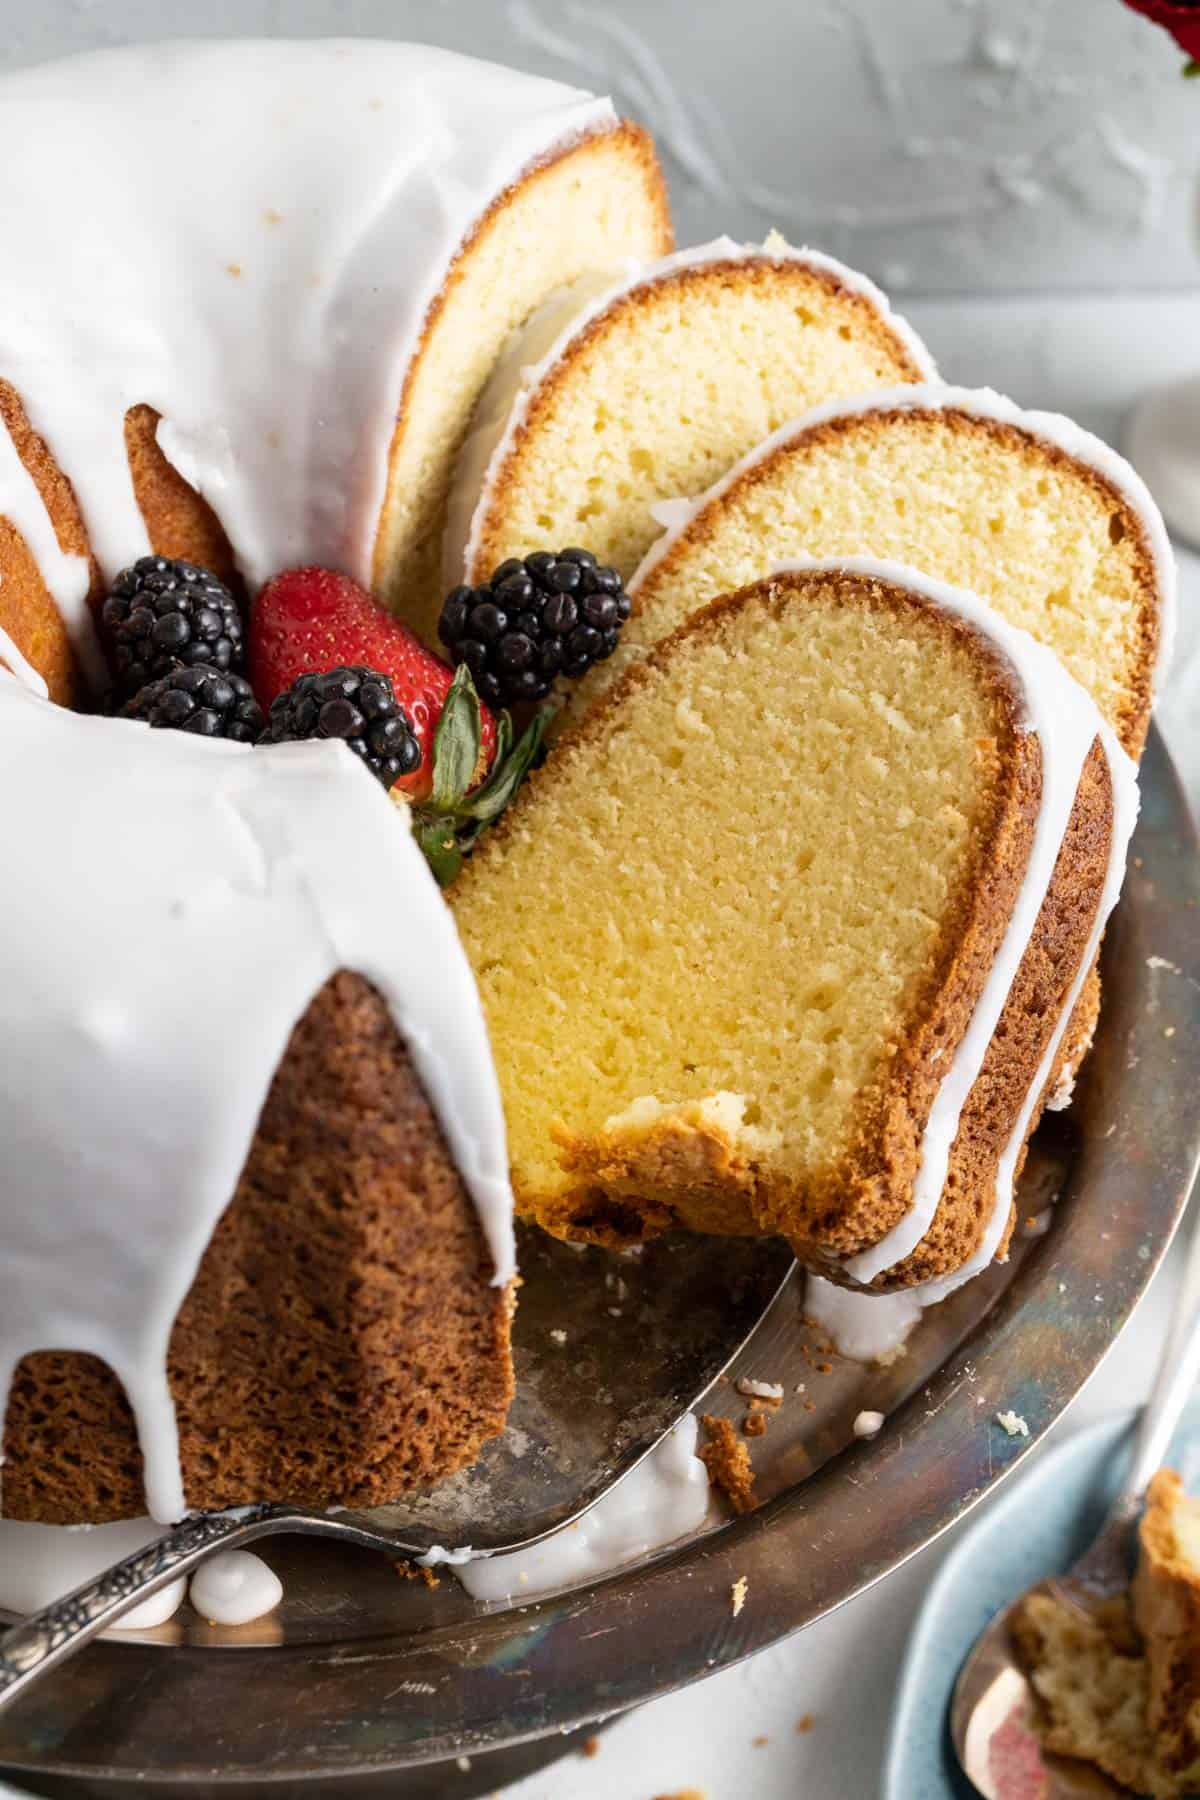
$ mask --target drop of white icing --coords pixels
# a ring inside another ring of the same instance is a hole
[[[825,1333],[837,1351],[852,1360],[867,1363],[891,1357],[902,1348],[921,1317],[921,1304],[907,1291],[888,1295],[860,1293],[838,1286],[810,1273],[807,1278],[804,1306],[805,1315]]]
[[[710,1490],[706,1468],[696,1455],[697,1421],[690,1415],[679,1423],[635,1470],[596,1503],[582,1518],[530,1549],[471,1561],[457,1571],[460,1581],[481,1602],[520,1599],[585,1583],[699,1530],[708,1516]]]
[[[283,1590],[278,1576],[261,1558],[249,1552],[233,1550],[215,1554],[202,1563],[190,1579],[190,1599],[194,1610],[210,1623],[233,1626],[245,1624],[274,1610],[282,1598]]]

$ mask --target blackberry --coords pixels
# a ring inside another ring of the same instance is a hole
[[[391,678],[366,666],[342,666],[326,673],[304,673],[272,702],[267,724],[258,741],[261,745],[317,738],[342,739],[387,787],[421,767],[421,749],[409,717],[397,700]]]
[[[264,727],[263,713],[246,679],[203,662],[174,669],[143,687],[121,710],[120,717],[143,720],[153,727],[183,730],[202,736],[253,744]]]
[[[237,604],[228,589],[209,572],[188,562],[151,555],[144,557],[118,575],[103,607],[103,621],[111,648],[118,699],[135,696],[140,689],[178,667],[205,664],[225,674],[241,668],[244,659],[243,628]]]
[[[499,564],[487,585],[455,587],[443,604],[438,630],[454,664],[467,664],[481,697],[494,707],[543,700],[557,676],[576,679],[615,651],[621,627],[630,614],[630,604],[617,571],[602,565],[585,549],[569,548],[557,553],[539,552]]]

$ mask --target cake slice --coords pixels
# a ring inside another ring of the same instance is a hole
[[[763,575],[781,557],[868,555],[898,559],[981,594],[1009,620],[1045,642],[1092,695],[1128,751],[1137,755],[1144,740],[1155,683],[1168,654],[1174,591],[1174,562],[1158,512],[1137,475],[1109,448],[1062,417],[1023,411],[992,393],[932,387],[900,390],[822,409],[790,424],[754,450],[668,530],[650,552],[629,587],[634,608],[616,655],[581,683],[575,705],[585,706],[652,645],[708,600]]]
[[[867,279],[826,256],[791,248],[775,233],[763,247],[739,246],[727,238],[668,258],[620,279],[597,273],[551,297],[509,344],[481,397],[473,427],[459,460],[447,517],[445,587],[485,581],[506,558],[584,543],[606,564],[629,576],[658,533],[654,503],[703,491],[758,441],[790,417],[824,400],[933,377],[933,362],[918,338]]]
[[[963,1279],[1001,1250],[1010,1228],[1012,1184],[1029,1130],[1061,1063],[1107,911],[1115,900],[1134,811],[1132,768],[1091,701],[1048,652],[975,600],[893,566],[864,563],[787,570],[700,610],[572,729],[473,858],[450,898],[484,1003],[505,1104],[516,1206],[556,1234],[620,1246],[677,1226],[723,1233],[780,1233],[821,1273],[881,1289]]]
[[[1048,1751],[1092,1762],[1132,1792],[1164,1800],[1181,1800],[1200,1789],[1200,1501],[1188,1496],[1178,1474],[1164,1468],[1152,1478],[1139,1531],[1139,1558],[1131,1594],[1119,1594],[1088,1611],[1051,1590],[1031,1594],[1020,1609],[1014,1629],[1015,1643],[1038,1699],[1037,1733]]]

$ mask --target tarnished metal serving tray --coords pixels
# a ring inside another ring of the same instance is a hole
[[[186,1784],[191,1794],[331,1784],[330,1793],[451,1794],[489,1791],[547,1754],[489,1758],[462,1776],[453,1760],[592,1722],[728,1665],[820,1617],[928,1543],[1010,1471],[1060,1415],[1112,1344],[1165,1251],[1182,1207],[1200,1146],[1200,861],[1184,799],[1160,740],[1152,738],[1144,764],[1143,811],[1125,895],[1105,945],[1103,1022],[1074,1109],[1039,1131],[1021,1193],[1023,1219],[1056,1205],[1045,1235],[1017,1234],[1012,1259],[926,1315],[902,1358],[883,1370],[821,1357],[801,1319],[802,1283],[791,1281],[733,1370],[783,1384],[787,1398],[754,1448],[761,1509],[587,1588],[507,1610],[478,1608],[449,1577],[435,1591],[401,1578],[383,1558],[306,1540],[280,1540],[266,1551],[285,1579],[281,1613],[237,1632],[178,1622],[134,1643],[104,1643],[88,1651],[0,1721],[0,1773],[55,1792],[63,1779],[96,1792]],[[711,1277],[714,1246],[683,1242],[618,1265],[589,1250],[597,1318],[612,1298],[603,1278],[616,1265],[627,1287],[595,1378],[669,1351],[653,1334],[655,1281]],[[536,1357],[564,1293],[580,1293],[578,1254],[543,1244],[520,1310],[518,1359]],[[875,1440],[855,1441],[851,1422],[864,1406],[889,1415]],[[707,1405],[740,1419],[746,1404],[724,1383]],[[1007,1436],[994,1418],[1010,1408],[1027,1420],[1029,1438]],[[729,1589],[745,1576],[751,1600],[734,1620]]]

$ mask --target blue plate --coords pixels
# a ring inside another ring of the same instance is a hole
[[[994,1615],[1025,1588],[1045,1576],[1065,1570],[1088,1545],[1118,1487],[1128,1455],[1135,1413],[1127,1412],[1096,1423],[1047,1453],[1024,1480],[1017,1477],[964,1535],[932,1584],[910,1639],[896,1700],[883,1772],[882,1800],[979,1800],[975,1789],[960,1773],[950,1745],[947,1722],[954,1682],[969,1648]],[[1168,1460],[1188,1480],[1200,1471],[1200,1403],[1191,1404],[1172,1442]]]

